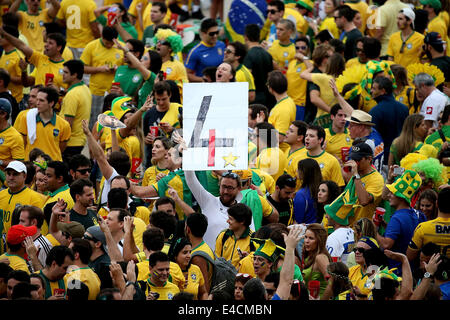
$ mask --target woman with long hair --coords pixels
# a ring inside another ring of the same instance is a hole
[[[397,87],[393,91],[395,99],[408,107],[410,114],[416,113],[414,111],[415,90],[414,87],[409,84],[408,79],[407,72],[406,68],[398,64],[394,64],[390,66],[395,78],[395,80]]]
[[[328,286],[320,300],[355,300],[352,291],[352,284],[348,277],[349,273],[348,267],[342,262],[333,262],[328,265],[327,271],[330,276],[328,282]]]
[[[325,211],[324,210],[324,206],[331,203],[339,196],[340,192],[340,188],[335,182],[330,180],[326,180],[321,182],[318,189],[317,200],[317,222],[322,222]]]
[[[405,120],[403,124],[402,130],[399,136],[395,139],[394,139],[390,149],[388,164],[389,167],[395,164],[399,165],[401,159],[409,153],[413,152],[419,149],[422,145],[427,133],[427,128],[425,124],[424,116],[420,114],[413,114],[408,116]]]
[[[320,168],[316,160],[309,158],[301,160],[298,164],[298,178],[302,183],[301,187],[296,194],[294,200],[294,218],[297,223],[312,223],[317,222],[317,198],[319,186],[322,180],[322,176]]]
[[[365,217],[360,219],[356,222],[354,226],[355,234],[355,243],[356,243],[363,237],[367,237],[376,239],[376,235],[377,233],[376,228],[374,224],[371,219]],[[357,263],[355,259],[355,253],[354,251],[349,254],[347,259],[347,263],[346,263],[349,268],[356,265]]]
[[[416,209],[417,209],[423,212],[427,218],[428,221],[436,218],[438,213],[437,202],[438,195],[437,192],[432,189],[427,189],[422,192],[419,197],[416,203]]]
[[[183,237],[176,240],[170,246],[168,254],[171,261],[177,263],[181,269],[185,277],[185,281],[184,288],[181,292],[187,292],[193,294],[195,300],[207,300],[208,294],[205,288],[203,275],[199,267],[191,263],[191,257],[192,245],[188,239]]]
[[[317,223],[313,223],[308,225],[306,229],[302,251],[302,268],[303,278],[307,287],[310,281],[315,280],[320,282],[319,296],[322,296],[328,284],[327,280],[328,276],[327,266],[332,262],[332,259],[326,248],[327,232],[323,226]]]

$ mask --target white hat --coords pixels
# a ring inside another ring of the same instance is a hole
[[[351,116],[346,118],[347,121],[359,124],[362,124],[370,126],[375,126],[374,122],[373,124],[372,121],[372,116],[369,114],[361,110],[354,110],[351,115]]]
[[[19,161],[11,161],[5,169],[5,170],[10,169],[16,170],[15,171],[20,173],[21,172],[27,173],[26,165]]]
[[[411,25],[414,30],[414,27],[415,13],[410,7],[406,7],[402,9],[398,12],[403,14],[407,17],[412,21],[412,25]]]

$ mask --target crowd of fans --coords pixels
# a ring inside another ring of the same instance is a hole
[[[82,0],[1,0],[0,55],[0,300],[212,300],[216,301],[315,300],[450,300],[450,272],[450,115],[449,0],[315,0],[253,0],[251,7],[242,0],[232,0],[229,17],[224,16],[224,0],[211,0],[208,15],[203,1],[147,0],[104,1]],[[199,82],[248,82],[248,168],[240,170],[184,171],[182,163],[189,138],[183,128],[183,84]],[[247,4],[240,22],[230,16]],[[261,18],[251,23],[251,13]]]

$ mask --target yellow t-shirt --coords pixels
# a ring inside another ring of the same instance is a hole
[[[158,287],[156,286],[148,280],[147,283],[147,288],[145,294],[148,295],[149,291],[159,293],[159,297],[158,300],[172,300],[174,295],[181,291],[180,290],[175,284],[174,284],[168,281],[162,287]]]
[[[394,94],[395,99],[399,102],[407,106],[409,110],[409,114],[413,114],[416,113],[415,110],[414,106],[415,92],[415,88],[411,86],[405,86],[401,92],[397,95]]]
[[[426,31],[426,33],[435,32],[439,33],[441,36],[443,41],[446,41],[447,37],[447,26],[445,22],[440,16],[436,16],[436,17],[429,21]]]
[[[329,17],[326,17],[322,22],[319,28],[319,32],[325,30],[331,31],[330,32],[335,39],[339,39],[340,33],[338,28],[336,24],[333,16]]]
[[[276,147],[274,148],[266,148],[261,151],[257,158],[256,163],[256,168],[261,170],[272,176],[275,182],[283,173],[287,165],[287,160],[286,155],[280,148]]]
[[[288,96],[277,102],[277,103],[271,110],[269,115],[268,122],[273,125],[278,132],[282,135],[285,136],[288,130],[290,125],[296,118],[296,106],[293,100]],[[284,142],[280,144],[280,148],[284,153],[289,149],[289,145]]]
[[[250,230],[248,227],[247,230],[243,233],[239,239],[235,239],[235,237],[232,231],[228,229],[221,231],[217,237],[216,242],[215,251],[216,257],[222,257],[229,261],[237,268],[239,268],[239,261],[241,260],[237,250],[238,246],[242,251],[250,252]],[[223,245],[221,244],[226,233],[227,237]]]
[[[157,166],[158,165],[154,165],[146,169],[142,182],[141,186],[148,186],[153,184],[156,183],[156,176],[160,173],[165,173],[166,175],[171,171],[168,169],[162,169]]]
[[[188,82],[188,79],[186,69],[180,61],[173,59],[170,60],[166,61],[162,64],[161,70],[166,73],[166,80],[171,80],[175,81],[175,82],[180,89],[182,89],[182,84]],[[181,90],[180,93],[181,95]]]
[[[329,75],[322,73],[314,73],[312,74],[311,75],[311,79],[320,89],[320,97],[330,108],[335,104],[337,103],[337,100],[333,93],[333,92],[329,84],[329,80],[334,78],[330,75]],[[328,113],[318,107],[316,117],[317,118]]]
[[[356,58],[352,58],[347,61],[345,67],[346,65],[346,69],[353,68],[351,67],[358,66],[364,68],[366,64],[361,63],[358,57],[354,57]]]
[[[78,268],[78,267],[73,270],[68,272],[64,277],[64,282],[66,287],[69,288],[73,280],[78,280],[86,284],[89,289],[89,293],[88,300],[96,300],[97,296],[100,292],[100,288],[101,282],[98,276],[90,267]]]
[[[173,283],[178,289],[180,289],[184,288],[185,278],[179,266],[179,265],[174,262],[170,262],[170,269],[169,282]],[[137,280],[140,281],[145,281],[150,277],[149,270],[149,264],[148,259],[146,259],[142,261],[137,263],[138,271],[138,275]]]
[[[35,84],[45,85],[45,77],[46,73],[50,73],[54,75],[53,83],[58,87],[67,88],[67,84],[63,83],[62,74],[63,76],[63,63],[66,61],[63,59],[60,61],[53,61],[47,56],[37,51],[33,51],[33,53],[29,60],[31,64],[32,64],[36,67],[35,72],[36,72],[35,77]]]
[[[92,41],[87,44],[80,58],[86,66],[97,67],[107,65],[113,66],[116,65],[118,66],[122,64],[123,60],[123,51],[113,47],[108,49],[103,44],[101,38]],[[89,87],[93,95],[103,96],[105,92],[110,90],[114,77],[114,72],[109,73],[100,73],[92,74],[90,77]]]
[[[61,6],[56,18],[58,19],[65,20],[66,28],[66,36],[67,46],[71,48],[83,48],[91,41],[95,39],[91,29],[90,24],[96,20],[96,17],[94,11],[97,7],[94,1],[90,0],[65,0],[61,2]]]
[[[187,279],[187,284],[185,288],[181,291],[190,293],[194,295],[194,300],[198,300],[198,295],[199,287],[204,285],[205,281],[202,273],[200,269],[197,265],[191,264],[187,272],[183,273],[184,274],[186,279]]]
[[[174,175],[174,176],[171,180],[167,182],[167,185],[171,187],[176,190],[176,191],[182,200],[183,200],[183,192],[184,188],[182,179],[177,175]],[[159,180],[159,181],[154,183],[151,185],[158,193],[160,197],[163,196],[168,196],[168,187],[164,189],[166,189],[164,193],[165,194],[160,194],[163,192],[158,189],[160,185],[164,187],[166,187],[162,184],[159,183],[163,180]],[[183,210],[176,203],[176,210],[179,220],[183,220],[185,219],[185,215]]]
[[[147,220],[149,219],[148,217],[150,212],[149,212],[147,208],[140,206],[141,207],[137,207],[137,209],[135,213],[133,223],[135,227],[133,231],[133,236],[135,244],[140,251],[144,250],[143,249],[143,240],[142,236],[145,231],[146,231],[148,223],[147,224],[144,220],[147,215]]]
[[[8,72],[10,76],[21,77],[21,70],[19,66],[19,60],[21,59],[25,60],[23,53],[16,49],[9,52],[4,51],[2,56],[0,58],[0,68],[4,69]],[[8,85],[7,89],[11,91],[11,94],[18,103],[22,102],[23,96],[23,85],[19,84],[14,84],[11,80]]]
[[[352,285],[358,287],[361,293],[362,294],[369,295],[372,291],[365,286],[365,285],[368,279],[367,275],[363,273],[360,265],[356,265],[350,268],[349,269],[349,279],[352,283]]]
[[[254,269],[253,262],[254,252],[250,252],[250,254],[242,259],[239,263],[238,272],[251,275],[253,278],[257,276],[256,275]]]
[[[261,185],[259,187],[261,191],[265,194],[268,192],[271,194],[275,192],[275,188],[276,184],[275,181],[272,176],[265,172],[259,169],[255,168],[251,168],[251,170],[257,174],[262,181]]]
[[[339,186],[344,186],[345,184],[342,174],[340,165],[337,159],[326,151],[323,151],[322,153],[316,156],[312,156],[306,151],[306,158],[310,158],[317,161],[321,170],[323,180],[331,180],[335,182]]]
[[[420,63],[420,55],[422,51],[422,47],[424,42],[424,35],[417,32],[414,32],[403,42],[401,31],[400,31],[393,34],[390,38],[387,51],[387,55],[393,57],[394,63],[399,64],[406,68],[409,65],[415,63]],[[405,45],[402,44],[405,43]]]
[[[27,142],[25,148],[25,160],[29,161],[29,152],[34,148],[38,148],[42,150],[51,157],[54,161],[62,161],[61,151],[59,146],[60,142],[68,141],[71,135],[71,129],[68,122],[54,112],[52,119],[48,123],[44,124],[38,114],[36,118],[36,139],[31,146],[30,142],[28,138],[26,115],[29,110],[25,110],[19,114],[15,121],[14,126],[19,133],[27,137]]]
[[[362,23],[360,28],[359,29],[360,32],[364,35],[364,34],[366,27],[367,18],[369,17],[368,9],[368,5],[365,1],[360,1],[356,3],[355,2],[345,1],[345,3],[344,4],[359,12],[361,16],[361,19]]]
[[[32,190],[25,186],[23,189],[16,193],[11,193],[9,189],[4,189],[0,191],[0,213],[3,217],[3,233],[7,233],[11,226],[11,217],[14,210],[17,206],[31,205],[35,206],[42,209],[46,199],[43,195]]]
[[[300,188],[302,183],[298,178],[298,162],[306,158],[306,154],[307,150],[304,146],[299,149],[293,150],[289,150],[287,161],[286,173],[293,177],[297,179],[296,182],[296,190],[297,192]]]
[[[68,61],[73,59],[73,54],[71,50],[66,46],[63,51],[62,56],[65,61]]]
[[[290,61],[286,74],[288,82],[288,87],[287,92],[288,96],[292,98],[296,106],[304,106],[306,102],[306,96],[307,80],[301,78],[299,74],[307,69],[304,63],[300,63],[296,58]]]
[[[352,140],[349,133],[348,133],[347,129],[342,133],[335,133],[332,129],[331,127],[325,129],[326,135],[326,152],[327,152],[339,159],[341,159],[341,148],[346,147],[351,147],[352,145]]]
[[[9,160],[11,159],[16,160],[24,160],[25,158],[24,146],[23,139],[19,132],[12,126],[8,126],[7,128],[0,132],[0,160]]]
[[[0,260],[4,259],[8,259],[9,263],[9,266],[14,270],[20,270],[24,271],[28,274],[30,274],[26,260],[22,257],[12,254],[4,253],[6,254],[4,254],[0,256]]]
[[[71,136],[66,146],[84,146],[86,143],[86,138],[81,125],[81,121],[84,119],[89,119],[91,112],[92,95],[88,87],[82,81],[70,87],[63,99],[60,114],[61,117],[69,117],[74,119],[71,128]]]
[[[254,91],[256,90],[254,80],[254,78],[252,74],[244,64],[240,64],[236,70],[236,74],[235,79],[236,77],[236,82],[247,82],[248,84],[248,90],[250,91]]]
[[[67,204],[67,210],[71,210],[72,209],[74,205],[74,201],[70,193],[70,188],[68,184],[66,184],[58,189],[51,193],[50,194],[43,207],[44,207],[48,204],[59,201],[57,200],[59,199],[63,199]]]
[[[286,70],[288,68],[289,64],[290,61],[293,60],[296,52],[294,43],[289,43],[288,45],[284,45],[280,44],[279,40],[275,40],[272,45],[268,50],[274,61],[282,68]]]
[[[450,248],[449,250],[450,242],[450,218],[437,217],[437,218],[432,220],[420,223],[416,228],[413,236],[409,245],[409,248],[416,251],[422,249],[425,244],[432,242],[441,247],[441,254],[445,253],[448,258],[450,258]]]
[[[27,38],[28,44],[32,49],[39,52],[43,52],[44,48],[43,31],[45,30],[44,23],[51,22],[53,19],[49,17],[48,12],[49,8],[45,8],[47,9],[42,10],[41,9],[37,15],[31,15],[24,11],[17,11],[16,14],[20,16],[19,27],[19,32]]]

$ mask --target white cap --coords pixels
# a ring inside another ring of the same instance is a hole
[[[25,164],[19,161],[11,161],[5,169],[5,170],[10,169],[16,170],[15,171],[20,173],[21,172],[27,173],[27,170]]]
[[[403,14],[407,17],[412,21],[412,28],[414,29],[415,12],[409,7],[406,7],[402,9],[398,12]]]

